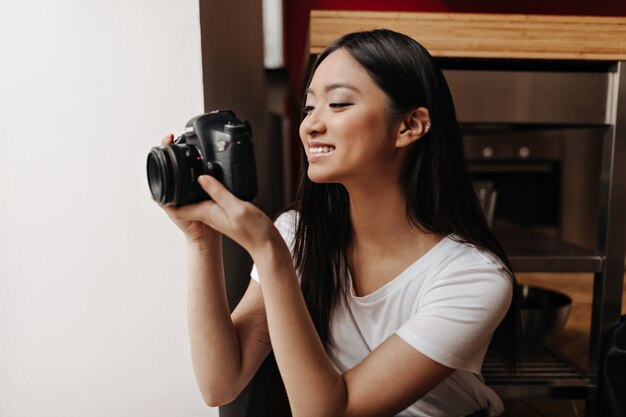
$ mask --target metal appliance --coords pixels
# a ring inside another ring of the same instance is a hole
[[[623,124],[626,119],[626,77],[623,62],[586,61],[441,59],[461,123],[471,175],[492,181],[498,195],[493,228],[508,255],[515,272],[566,272],[589,273],[594,279],[587,370],[574,367],[557,352],[546,350],[538,357],[523,357],[517,374],[511,374],[497,361],[487,358],[483,367],[483,374],[488,384],[504,399],[585,399],[587,416],[603,415],[598,399],[602,394],[602,363],[609,335],[619,321],[624,267],[624,179],[626,150]]]
[[[519,69],[496,68],[492,70],[457,69],[453,67],[443,70],[450,86],[463,135],[467,162],[472,180],[492,182],[497,194],[494,219],[512,222],[587,247],[595,247],[598,191],[602,141],[609,111],[606,93],[610,80],[609,73],[591,71],[587,67],[545,71],[541,68],[530,67]]]

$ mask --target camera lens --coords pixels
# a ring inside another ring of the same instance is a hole
[[[153,200],[162,205],[174,205],[178,206],[195,202],[208,198],[197,182],[197,178],[204,173],[201,155],[195,146],[183,144],[181,145],[173,144],[154,148],[150,151],[147,161],[147,172],[149,185]]]
[[[165,204],[171,201],[173,197],[174,185],[174,173],[171,160],[163,148],[153,148],[149,153],[147,162],[148,180],[153,199],[160,204]]]

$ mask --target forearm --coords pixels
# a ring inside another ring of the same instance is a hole
[[[231,319],[226,296],[222,257],[221,236],[217,235],[199,244],[187,243],[188,282],[188,320],[192,360],[197,382],[206,402],[215,405],[230,401],[234,390],[238,389],[237,384],[240,365],[240,349],[237,334]]]
[[[320,416],[328,416],[341,415],[347,404],[347,393],[342,376],[334,368],[319,338],[309,314],[293,267],[290,253],[279,237],[269,240],[267,245],[261,249],[255,259],[261,282],[270,336],[277,363],[288,394],[293,415],[298,417],[311,415]]]

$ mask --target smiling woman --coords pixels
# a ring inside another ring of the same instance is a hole
[[[319,56],[308,82],[300,132],[303,145],[303,170],[294,207],[273,222],[251,204],[237,199],[213,178],[202,176],[198,181],[213,200],[165,210],[187,236],[189,259],[189,315],[192,352],[198,384],[208,404],[219,405],[232,401],[248,383],[267,354],[273,350],[294,416],[483,416],[501,414],[503,406],[496,394],[483,383],[480,373],[483,360],[495,331],[494,346],[509,363],[513,362],[517,307],[513,289],[515,284],[507,259],[488,227],[465,170],[461,141],[447,84],[427,51],[407,36],[386,30],[346,34]],[[231,316],[227,307],[221,261],[221,233],[231,237],[249,252],[255,263],[249,288]]]
[[[395,133],[391,129],[400,127],[391,125],[387,108],[388,98],[367,72],[347,51],[339,49],[323,61],[317,69],[308,88],[303,120],[300,127],[300,135],[303,141],[304,149],[308,150],[309,178],[316,182],[343,182],[328,176],[325,180],[315,175],[328,168],[319,166],[317,162],[327,162],[326,158],[321,159],[320,154],[326,156],[329,149],[340,150],[334,154],[335,159],[351,177],[361,181],[355,175],[370,176],[385,181],[391,178],[398,178],[408,145],[422,136],[427,131],[428,119],[428,110],[422,107],[417,108],[410,123],[415,123],[419,132],[397,143],[389,138]],[[319,142],[322,133],[326,141],[330,139],[333,143]],[[335,82],[335,81],[349,78],[348,82]],[[317,97],[314,91],[319,91]]]
[[[308,177],[315,182],[343,182],[345,176],[354,180],[355,184],[362,183],[363,177],[377,178],[382,182],[394,178],[398,178],[405,152],[390,139],[391,134],[387,120],[387,97],[361,65],[346,50],[338,50],[321,63],[315,73],[307,90],[306,102],[303,113],[304,117],[300,127],[300,134],[309,162]],[[427,112],[423,108],[420,114],[427,118]],[[416,122],[421,123],[425,121],[417,119]]]

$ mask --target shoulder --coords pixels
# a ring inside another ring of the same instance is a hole
[[[509,276],[508,270],[497,257],[487,250],[479,248],[469,243],[461,241],[458,237],[451,235],[446,237],[436,246],[436,250],[432,260],[433,265],[437,270],[437,276],[442,277],[450,275],[456,275],[463,272],[492,271],[495,275],[500,276],[504,275]]]
[[[435,248],[436,252],[431,258],[424,279],[424,284],[414,305],[412,315],[396,333],[416,349],[432,359],[452,368],[478,373],[491,336],[509,308],[513,292],[513,280],[506,268],[489,252],[449,236],[440,242]]]
[[[449,235],[443,239],[440,243],[443,248],[439,253],[440,256],[451,264],[464,265],[492,265],[495,267],[504,267],[501,263],[493,254],[486,250],[479,248],[474,245],[463,241],[457,235]]]
[[[481,300],[489,304],[491,300],[499,303],[508,304],[513,292],[513,283],[511,274],[498,258],[488,251],[462,241],[454,236],[448,236],[438,245],[436,254],[432,257],[431,271],[425,283],[427,288],[436,293],[443,289],[449,298],[455,293],[459,298],[470,295],[476,300]]]

